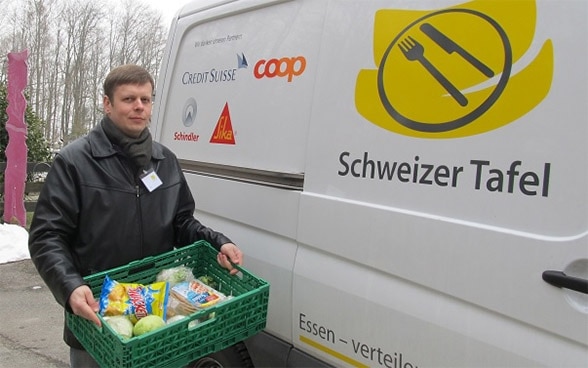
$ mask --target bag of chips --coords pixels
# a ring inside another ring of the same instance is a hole
[[[142,318],[148,315],[157,315],[165,319],[167,314],[167,307],[169,295],[169,286],[167,282],[156,282],[152,284],[144,285],[136,283],[122,283],[111,279],[107,274],[102,286],[99,304],[99,311],[100,315],[105,316],[128,315],[133,323]]]

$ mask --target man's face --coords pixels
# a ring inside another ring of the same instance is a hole
[[[103,102],[105,113],[124,134],[131,137],[138,137],[142,131],[146,128],[150,121],[152,110],[152,87],[150,83],[144,84],[127,84],[121,85],[115,88],[112,101],[105,95]]]

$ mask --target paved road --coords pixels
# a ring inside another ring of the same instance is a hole
[[[63,317],[63,310],[57,303],[39,276],[30,259],[16,262],[0,264],[0,368],[35,368],[39,367],[48,368],[62,368],[69,367],[69,351],[62,339]]]

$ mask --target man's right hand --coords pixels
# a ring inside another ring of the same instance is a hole
[[[75,315],[77,315],[91,321],[100,327],[101,326],[101,322],[96,313],[99,311],[99,304],[94,298],[90,288],[86,285],[82,285],[75,289],[71,294],[68,301],[71,308]]]

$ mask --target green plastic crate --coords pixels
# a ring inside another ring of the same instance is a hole
[[[84,347],[102,367],[114,368],[169,367],[179,367],[204,356],[223,349],[254,335],[265,328],[269,295],[269,283],[255,276],[242,267],[237,266],[241,272],[237,275],[230,275],[227,270],[219,266],[216,260],[217,251],[206,242],[200,241],[191,245],[160,255],[133,262],[127,265],[85,277],[95,297],[99,298],[103,281],[106,275],[118,282],[149,284],[154,282],[157,275],[161,270],[179,266],[186,266],[193,269],[194,276],[211,275],[219,282],[219,291],[232,298],[188,316],[165,327],[140,336],[125,340],[115,333],[101,317],[103,327],[99,328],[91,322],[70,313],[66,313],[66,320],[69,327]],[[201,321],[195,325],[190,322]]]

